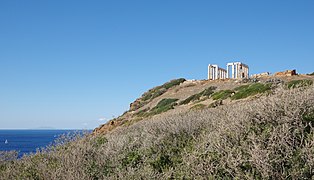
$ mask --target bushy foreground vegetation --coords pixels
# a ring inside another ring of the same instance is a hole
[[[314,174],[314,86],[290,89],[283,88],[270,95],[253,100],[240,102],[208,109],[167,113],[139,122],[128,127],[121,127],[112,132],[102,136],[90,136],[75,139],[71,142],[67,142],[51,147],[46,151],[37,153],[19,160],[0,161],[0,179],[311,179]]]

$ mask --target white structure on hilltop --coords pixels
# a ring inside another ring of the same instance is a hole
[[[209,64],[208,69],[208,79],[213,80],[219,79],[223,79],[227,78],[227,70],[226,70],[222,68],[218,67],[218,65],[213,65]]]
[[[240,62],[234,62],[232,63],[227,63],[227,78],[238,79],[249,78],[249,69],[248,65],[245,64]],[[231,68],[231,75],[230,72],[230,66]]]
[[[218,65],[209,64],[208,67],[208,78],[209,80],[224,79],[230,78],[231,79],[238,79],[249,78],[249,69],[248,65],[245,64],[240,62],[234,62],[232,63],[227,63],[227,70],[224,69],[219,67]]]

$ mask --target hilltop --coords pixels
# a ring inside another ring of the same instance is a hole
[[[298,84],[307,83],[311,84],[314,79],[314,76],[310,74],[306,75],[296,75],[292,76],[286,75],[282,72],[279,72],[272,76],[268,75],[256,78],[246,79],[201,80],[187,80],[183,78],[171,80],[162,85],[153,88],[144,93],[143,95],[130,104],[130,108],[122,115],[117,118],[115,118],[95,129],[93,134],[101,134],[109,132],[118,127],[123,126],[128,126],[139,121],[153,117],[167,112],[168,113],[174,111],[187,111],[195,109],[216,108],[214,107],[236,103],[240,101],[247,101],[261,96],[267,94],[272,93],[275,89],[281,85],[291,86],[295,86]]]

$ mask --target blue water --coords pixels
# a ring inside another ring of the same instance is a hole
[[[60,135],[69,133],[70,132],[77,132],[73,130],[0,130],[0,151],[6,151],[15,150],[19,152],[19,157],[23,156],[25,154],[37,152],[36,151],[37,148],[43,148],[50,144],[54,142],[54,140],[60,136]],[[4,143],[7,139],[8,143]]]

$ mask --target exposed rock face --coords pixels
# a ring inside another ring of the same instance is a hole
[[[142,102],[140,98],[139,98],[137,99],[132,103],[130,105],[130,109],[128,110],[133,111],[134,111],[142,107],[141,101]]]
[[[275,73],[275,76],[292,76],[297,75],[296,70],[285,70],[287,71],[279,72]]]
[[[219,106],[223,105],[223,101],[222,100],[218,100],[216,101],[215,101],[209,105],[209,108],[215,108]]]
[[[104,124],[99,127],[94,129],[93,134],[98,135],[96,134],[100,134],[108,132],[115,128],[121,124],[122,123],[116,120],[110,120],[110,121],[105,124]]]

